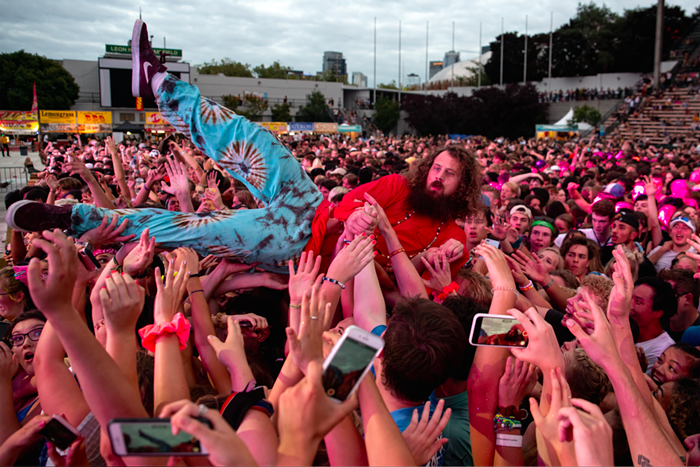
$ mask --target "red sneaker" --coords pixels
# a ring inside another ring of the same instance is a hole
[[[29,232],[48,230],[58,228],[62,230],[70,229],[71,225],[72,206],[68,205],[64,206],[58,206],[27,200],[23,200],[13,203],[8,209],[6,215],[6,224],[14,230]]]
[[[159,61],[150,44],[148,32],[145,23],[140,20],[136,20],[133,31],[131,44],[132,52],[132,93],[134,97],[148,98],[153,99],[154,95],[151,86],[151,80],[156,73],[161,72],[166,72],[167,68]]]

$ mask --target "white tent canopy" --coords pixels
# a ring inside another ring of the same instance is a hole
[[[571,108],[564,117],[554,124],[554,126],[570,127],[569,123],[574,117],[574,110],[575,109]],[[585,122],[580,122],[576,125],[578,125],[578,130],[585,131],[593,129],[593,126]]]

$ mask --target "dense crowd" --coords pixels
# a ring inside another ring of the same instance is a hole
[[[553,91],[540,93],[540,102],[544,103],[557,102],[585,101],[615,99],[618,100],[630,96],[633,92],[634,88],[630,87],[623,88],[619,86],[617,89],[607,88],[608,89],[602,88],[581,88],[566,90]]]
[[[173,428],[199,440],[211,465],[697,465],[700,460],[700,257],[699,218],[700,146],[685,144],[664,151],[614,137],[569,141],[523,140],[375,135],[354,141],[343,136],[278,137],[200,97],[195,87],[169,76],[154,62],[142,96],[153,91],[164,114],[181,134],[156,142],[117,144],[110,138],[45,149],[46,162],[36,184],[8,194],[9,266],[0,271],[0,314],[10,325],[0,353],[0,465],[174,465],[192,458],[116,456],[107,431],[111,419],[169,417]],[[355,392],[342,403],[328,396],[323,361],[352,325],[382,338],[385,346]],[[509,335],[491,336],[494,346],[468,345],[476,314],[516,318],[528,345],[516,347]],[[42,428],[58,413],[82,435],[64,452],[42,437]]]

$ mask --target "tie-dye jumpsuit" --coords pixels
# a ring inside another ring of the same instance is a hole
[[[164,248],[188,246],[203,255],[212,254],[232,258],[249,263],[260,262],[265,269],[286,272],[287,260],[300,254],[311,235],[311,225],[317,208],[322,200],[322,196],[290,151],[267,130],[224,107],[200,95],[199,89],[168,74],[158,90],[156,97],[160,112],[171,125],[187,137],[204,153],[216,161],[235,178],[243,182],[253,195],[265,203],[266,208],[231,212],[193,213],[172,212],[160,209],[128,209],[110,210],[86,204],[75,204],[72,213],[72,229],[77,235],[98,226],[104,215],[117,215],[130,221],[124,235],[140,233],[146,228]]]

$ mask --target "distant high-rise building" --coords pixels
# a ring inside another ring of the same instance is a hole
[[[449,52],[446,52],[443,60],[444,64],[444,68],[447,68],[456,63],[460,61],[460,56],[459,52],[451,51],[447,51]]]
[[[352,77],[352,84],[361,87],[367,87],[367,76],[360,72],[353,72]]]
[[[429,79],[433,79],[432,78],[435,74],[443,69],[443,61],[432,61],[430,62],[429,73]]]
[[[322,72],[332,71],[338,76],[347,76],[346,62],[341,52],[326,51],[325,53],[324,51]]]

